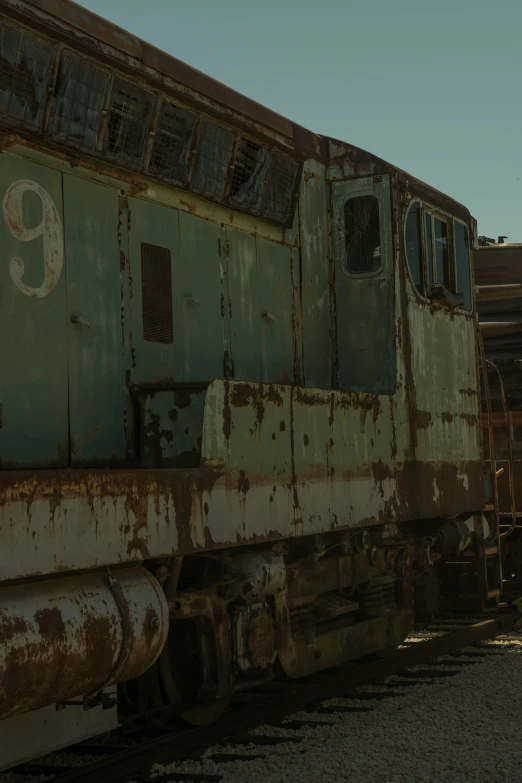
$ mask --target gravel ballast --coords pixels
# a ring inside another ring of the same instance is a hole
[[[376,707],[373,711],[324,714],[305,712],[294,713],[287,719],[327,721],[334,724],[289,730],[282,725],[261,727],[252,733],[303,738],[301,742],[270,746],[251,745],[209,748],[200,762],[186,761],[164,766],[154,765],[151,776],[159,782],[165,772],[179,771],[222,776],[223,783],[338,783],[418,783],[430,781],[434,783],[519,783],[522,779],[522,633],[511,632],[483,644],[481,649],[503,653],[473,660],[476,665],[462,666],[457,675],[410,687],[384,688],[378,685],[363,688],[367,691],[395,693],[397,697],[378,701],[365,701],[364,705]],[[216,763],[209,758],[212,754],[225,752],[240,754],[264,754],[264,758],[247,761]],[[338,698],[324,703],[348,706],[356,704],[353,700]]]

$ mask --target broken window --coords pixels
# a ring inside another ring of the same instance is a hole
[[[405,233],[406,254],[408,265],[413,283],[418,291],[422,294],[424,291],[423,258],[422,251],[421,218],[422,215],[420,202],[414,201],[410,206],[406,220]]]
[[[115,77],[111,100],[106,141],[106,151],[115,157],[121,158],[127,163],[135,166],[140,164],[144,154],[154,99],[153,95],[145,90],[119,77]]]
[[[298,167],[297,163],[277,153],[272,153],[271,165],[267,185],[267,195],[265,204],[264,217],[286,225],[293,216],[293,205]]]
[[[227,181],[227,176],[234,145],[234,135],[225,129],[210,122],[202,123],[197,157],[192,185],[194,189],[203,194],[216,197],[222,199],[224,195]]]
[[[189,159],[196,122],[196,116],[190,112],[165,102],[163,106],[156,133],[149,166],[151,172],[169,183],[187,185],[189,176]]]
[[[246,139],[241,139],[236,154],[229,197],[232,203],[236,204],[256,214],[261,212],[268,179],[270,174],[271,158],[269,151],[265,148]]]
[[[102,121],[105,97],[108,81],[108,75],[84,59],[65,53],[60,62],[53,99],[50,127],[51,134],[62,139],[66,142],[90,151],[96,151]]]
[[[353,274],[371,274],[377,272],[381,266],[381,251],[379,201],[374,195],[363,195],[346,200],[344,207],[344,218],[346,265],[347,271]]]
[[[470,259],[468,233],[467,227],[460,222],[454,221],[455,252],[456,264],[457,292],[463,296],[464,301],[462,306],[467,310],[471,310],[472,304]]]
[[[171,281],[171,254],[169,249],[146,243],[141,243],[142,306],[143,337],[145,341],[173,344],[173,337],[172,286]]]
[[[39,127],[42,121],[53,53],[53,47],[39,38],[0,21],[0,117],[33,127]]]

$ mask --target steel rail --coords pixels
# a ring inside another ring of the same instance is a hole
[[[221,717],[217,723],[206,727],[174,731],[114,753],[107,757],[75,768],[51,778],[52,783],[118,783],[129,780],[146,780],[153,763],[166,764],[179,760],[198,757],[209,747],[242,737],[249,731],[264,724],[278,724],[291,713],[334,697],[354,695],[361,686],[380,681],[404,668],[427,661],[457,648],[473,644],[513,629],[520,615],[516,612],[506,612],[491,619],[455,629],[439,636],[397,650],[379,659],[366,662],[351,662],[340,668],[322,673],[308,680],[291,683],[279,693],[270,693],[260,700],[231,709]],[[16,766],[9,771],[16,772]]]

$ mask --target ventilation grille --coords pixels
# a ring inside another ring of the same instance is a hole
[[[171,284],[171,255],[169,249],[146,243],[141,243],[142,309],[143,336],[146,341],[161,343],[172,344],[173,339],[172,291]]]
[[[40,127],[42,119],[44,103],[50,74],[53,48],[39,38],[0,22],[0,116],[19,123],[33,127]]]
[[[211,195],[220,199],[224,197],[227,180],[227,175],[234,145],[234,135],[230,132],[221,127],[209,122],[203,122],[201,131],[199,149],[195,170],[193,188],[203,194]]]
[[[293,201],[298,165],[297,163],[274,152],[272,156],[272,161],[268,183],[266,207],[264,213],[267,218],[286,224],[292,216],[293,212]]]
[[[132,164],[139,165],[143,156],[152,112],[153,96],[146,91],[120,78],[115,78],[111,100],[106,143],[107,152]]]
[[[159,177],[171,183],[184,185],[188,184],[189,168],[189,160],[196,121],[196,116],[186,110],[164,103],[161,116],[157,128],[149,166],[149,169]]]
[[[246,139],[241,139],[238,146],[233,169],[233,173],[230,191],[230,201],[256,214],[260,213],[262,209],[267,180],[269,176],[271,160],[269,150]]]
[[[105,96],[109,75],[82,59],[64,53],[60,62],[52,108],[51,127],[52,134],[89,151],[96,151],[103,114]]]

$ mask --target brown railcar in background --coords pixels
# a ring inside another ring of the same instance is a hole
[[[505,244],[500,236],[498,243],[480,237],[479,245],[474,251],[475,282],[477,287],[477,307],[488,378],[487,390],[483,397],[483,424],[485,459],[495,459],[498,509],[500,516],[503,559],[503,578],[506,591],[519,593],[522,582],[522,539],[520,532],[522,513],[522,244]]]

